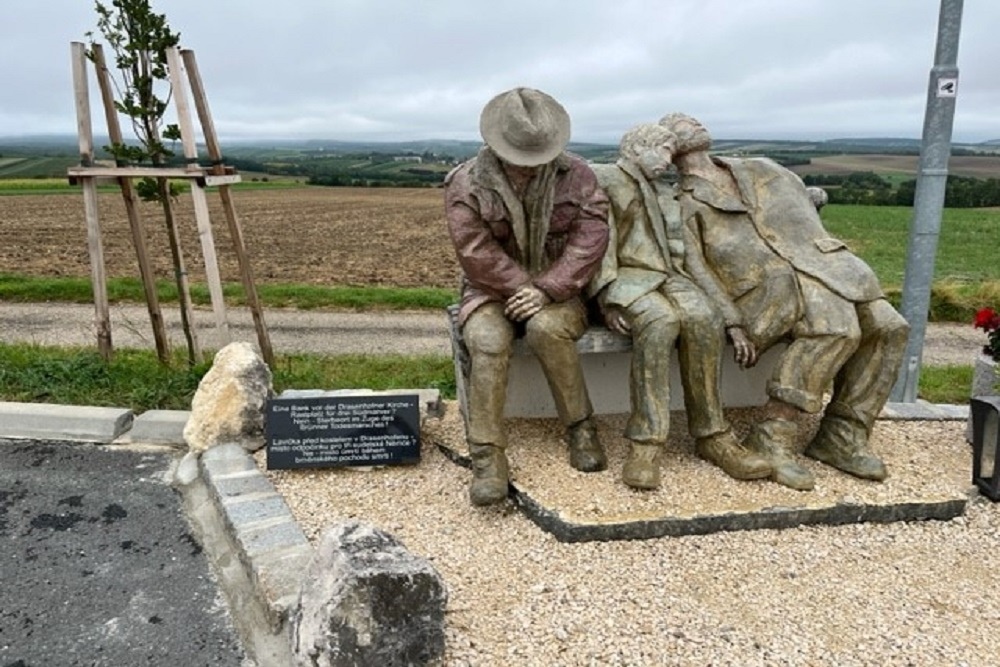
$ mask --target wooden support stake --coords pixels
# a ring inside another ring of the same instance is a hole
[[[92,284],[95,306],[95,323],[99,353],[106,360],[110,360],[113,353],[110,320],[102,242],[98,211],[97,188],[94,178],[85,178],[82,184],[91,268]],[[73,42],[71,46],[72,64],[80,156],[83,167],[92,165],[94,157],[86,63],[87,59],[85,45],[81,42]]]
[[[245,243],[241,226],[236,213],[228,183],[219,183],[219,191],[229,230],[238,261],[246,299],[254,320],[259,346],[264,360],[271,368],[274,364],[274,356],[262,309],[255,286],[255,280]],[[221,164],[222,153],[210,112],[204,88],[193,51],[185,48],[181,53],[186,69],[193,97],[202,128],[209,157],[213,164],[211,172],[221,178],[225,175],[225,167]]]
[[[226,344],[231,341],[226,313],[223,293],[208,208],[203,186],[195,181],[191,186],[196,220],[204,258],[207,280],[217,327]],[[184,82],[181,76],[181,62],[177,48],[173,47],[167,50],[168,69],[181,130],[181,136],[189,171],[202,172],[197,163],[197,149],[193,126]]]
[[[140,220],[138,197],[130,178],[121,177],[117,179],[121,190],[135,248],[158,357],[161,363],[166,364],[170,361],[169,343],[156,289],[155,278],[149,259],[145,234]],[[110,141],[114,144],[124,143],[114,99],[113,93],[102,46],[98,44],[93,44],[93,57],[106,118]]]

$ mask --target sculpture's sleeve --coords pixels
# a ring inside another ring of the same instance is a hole
[[[739,311],[714,272],[706,261],[701,226],[703,222],[701,214],[697,210],[684,219],[685,261],[685,268],[694,281],[719,308],[723,315],[725,327],[745,326]]]
[[[618,258],[617,254],[618,242],[618,237],[614,207],[610,206],[608,212],[608,242],[606,250],[596,273],[589,283],[587,289],[587,295],[591,298],[597,298],[598,302],[602,309],[606,306],[601,295],[606,294],[606,289],[618,276]]]

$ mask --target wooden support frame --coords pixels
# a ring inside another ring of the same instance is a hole
[[[70,183],[82,185],[96,314],[95,318],[99,349],[104,359],[110,359],[113,351],[102,244],[97,204],[97,184],[109,180],[120,184],[137,253],[158,353],[163,362],[168,358],[167,341],[138,212],[137,201],[131,178],[167,178],[189,180],[216,327],[225,343],[231,340],[205,187],[218,186],[230,233],[237,256],[244,290],[254,320],[259,346],[266,364],[274,366],[273,352],[256,290],[243,236],[229,188],[241,180],[235,170],[222,164],[222,155],[193,52],[174,48],[167,52],[169,73],[187,166],[183,168],[119,166],[95,166],[86,65],[88,54],[84,43],[74,41],[71,46],[81,165],[66,170]],[[122,138],[101,45],[94,45],[93,55],[111,140],[120,144]],[[212,164],[209,168],[199,165],[195,132],[188,99],[188,85],[192,94]],[[199,357],[191,314],[187,313],[191,328],[191,352]]]

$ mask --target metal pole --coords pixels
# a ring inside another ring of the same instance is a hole
[[[941,0],[934,65],[930,72],[921,151],[904,279],[901,313],[911,326],[905,355],[890,400],[897,402],[915,402],[923,347],[927,324],[935,259],[948,172],[954,111],[957,96],[958,76],[957,59],[963,4],[963,0]]]

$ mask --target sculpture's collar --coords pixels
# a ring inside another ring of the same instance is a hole
[[[728,212],[749,212],[749,206],[742,198],[736,197],[721,188],[709,179],[693,174],[686,174],[681,177],[680,184],[681,190],[688,192],[696,199],[708,204],[717,209]],[[738,187],[744,192],[739,172],[729,163],[715,158],[711,158],[716,165],[731,172]]]

